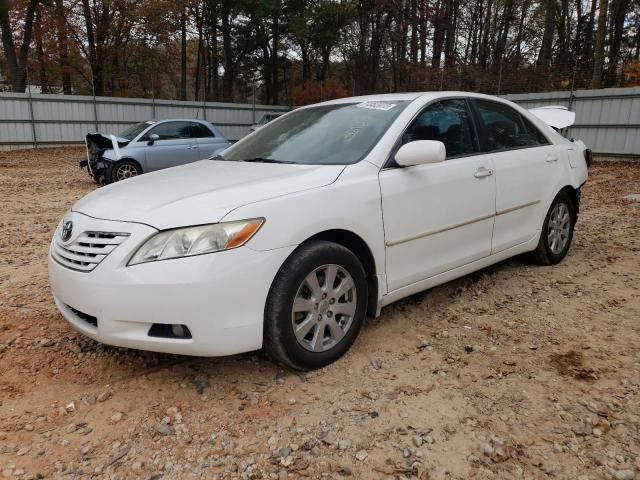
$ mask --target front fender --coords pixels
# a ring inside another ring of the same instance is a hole
[[[329,230],[345,230],[353,233],[359,237],[367,244],[373,256],[377,273],[385,273],[385,258],[384,235],[378,174],[378,168],[367,162],[361,162],[347,167],[334,183],[322,187],[286,195],[238,207],[227,214],[223,220],[228,221],[259,217],[266,218],[265,224],[248,243],[248,247],[257,250],[271,250],[298,245],[317,234]]]

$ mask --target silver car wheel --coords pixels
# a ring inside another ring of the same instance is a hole
[[[553,209],[548,222],[547,237],[549,247],[552,253],[557,255],[561,253],[568,243],[571,223],[571,218],[568,207],[563,203],[557,203]]]
[[[129,178],[137,176],[138,172],[136,168],[133,165],[125,164],[119,166],[116,172],[116,177],[117,181],[120,181]]]
[[[318,267],[307,276],[299,287],[293,303],[292,312],[292,323],[295,336],[299,344],[307,350],[314,352],[324,352],[336,346],[345,336],[352,324],[356,313],[357,301],[357,293],[353,279],[349,273],[339,265],[331,264]]]

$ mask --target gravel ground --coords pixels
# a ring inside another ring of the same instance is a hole
[[[257,353],[217,359],[177,357],[102,346],[75,333],[57,312],[50,297],[46,268],[47,247],[57,222],[74,201],[96,187],[76,165],[83,149],[70,148],[0,153],[0,475],[9,478],[339,478],[484,478],[639,479],[640,463],[640,202],[627,195],[640,194],[640,163],[596,163],[584,191],[583,206],[570,254],[556,267],[533,267],[516,258],[384,308],[380,318],[368,321],[351,351],[340,361],[319,371],[300,376],[281,369]]]

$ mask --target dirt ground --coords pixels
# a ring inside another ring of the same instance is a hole
[[[340,361],[320,371],[299,375],[280,369],[259,353],[214,359],[162,355],[103,346],[76,333],[56,311],[48,287],[46,264],[48,244],[58,221],[75,200],[96,187],[77,165],[82,149],[68,148],[0,153],[0,475],[9,478],[385,478],[454,479],[483,478],[639,479],[640,463],[640,202],[625,196],[640,193],[640,163],[596,163],[590,173],[572,249],[566,259],[556,267],[531,266],[516,258],[384,308],[380,318],[368,321],[351,351]]]

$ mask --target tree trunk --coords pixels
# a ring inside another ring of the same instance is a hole
[[[31,43],[31,38],[34,18],[38,0],[30,0],[27,6],[24,21],[24,32],[18,55],[16,52],[10,23],[9,12],[9,0],[0,0],[0,29],[2,37],[3,48],[8,66],[9,78],[14,92],[25,92],[26,88],[29,48]]]
[[[491,29],[491,16],[493,3],[492,0],[488,0],[486,8],[485,17],[483,24],[482,29],[483,30],[479,49],[478,58],[478,62],[481,67],[486,68],[489,59],[490,51],[489,44]]]
[[[223,84],[223,89],[222,94],[224,102],[233,102],[233,96],[234,64],[232,53],[232,46],[230,16],[230,6],[231,0],[222,0],[221,5],[221,26],[223,41],[223,63],[224,67]]]
[[[36,46],[36,50],[38,65],[39,77],[39,81],[41,89],[41,93],[50,93],[50,89],[46,69],[46,65],[43,45],[42,32],[42,9],[37,9],[35,18],[34,33],[34,38]]]
[[[420,61],[423,66],[426,62],[426,58],[427,50],[426,46],[427,34],[427,0],[421,0],[420,7],[420,36],[419,34],[420,40]]]
[[[456,13],[458,6],[457,0],[447,0],[446,15],[446,24],[444,50],[444,62],[445,68],[449,68],[455,64],[455,44],[457,37],[457,22],[458,16]]]
[[[180,5],[181,10],[180,15],[181,37],[181,64],[180,97],[183,101],[187,99],[187,51],[186,10],[183,0]]]
[[[610,34],[610,42],[608,54],[609,60],[606,77],[606,86],[614,86],[616,82],[618,71],[618,67],[620,59],[620,54],[625,17],[631,0],[613,0],[612,4]]]
[[[82,0],[83,11],[88,45],[88,54],[92,78],[93,95],[99,96],[104,95],[104,72],[103,59],[101,53],[98,51],[93,24],[93,17],[89,0]]]
[[[272,64],[271,68],[272,80],[272,101],[274,105],[278,105],[279,101],[279,91],[280,87],[279,78],[279,47],[280,39],[279,22],[280,8],[274,14],[272,18],[273,26],[272,54],[271,58]]]
[[[415,65],[418,61],[418,56],[419,46],[418,39],[419,27],[417,10],[418,8],[418,0],[410,0],[410,10],[411,32],[410,50],[411,58],[411,63]]]
[[[606,33],[606,24],[608,0],[600,0],[597,25],[597,29],[596,44],[594,58],[594,66],[592,80],[592,88],[597,89],[602,88],[602,73],[604,61],[604,53]]]
[[[437,0],[435,13],[433,21],[434,25],[433,43],[433,47],[432,68],[440,68],[441,60],[445,34],[445,20],[444,16],[445,4],[443,3],[448,0]]]
[[[63,0],[55,0],[55,13],[57,30],[58,46],[58,59],[62,82],[63,94],[67,95],[71,95],[72,91],[69,61],[68,33]]]
[[[549,66],[551,62],[553,41],[555,30],[556,21],[555,20],[556,7],[555,0],[546,0],[545,5],[546,10],[542,42],[537,61],[537,65],[542,66]]]

